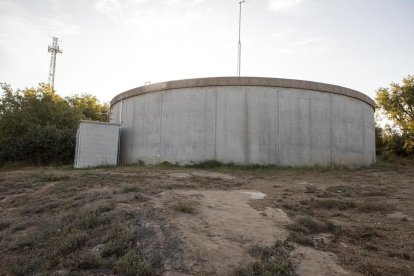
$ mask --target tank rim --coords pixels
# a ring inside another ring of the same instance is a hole
[[[118,102],[125,99],[149,93],[186,88],[211,87],[240,86],[272,87],[298,89],[329,93],[350,97],[360,100],[368,104],[375,110],[375,102],[368,96],[355,90],[336,85],[317,82],[293,79],[256,77],[213,77],[209,78],[200,78],[176,80],[158,83],[142,86],[128,90],[119,94],[112,99],[110,104],[112,106]]]

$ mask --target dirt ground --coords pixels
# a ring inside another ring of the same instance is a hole
[[[380,164],[367,168],[350,169],[338,168],[312,168],[292,169],[225,166],[198,168],[167,166],[131,166],[77,170],[66,168],[26,168],[0,171],[0,275],[31,275],[35,274],[62,275],[271,275],[414,275],[414,164],[407,161],[402,164]]]

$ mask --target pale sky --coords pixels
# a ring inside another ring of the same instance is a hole
[[[0,82],[6,82],[14,88],[32,87],[41,82],[47,83],[50,57],[47,48],[51,41],[50,35],[59,36],[64,53],[57,56],[55,87],[60,95],[91,93],[106,103],[123,91],[144,85],[146,81],[157,82],[189,78],[224,76],[235,76],[237,72],[238,0],[0,0]],[[363,92],[373,98],[377,89],[393,81],[399,82],[409,74],[414,74],[414,0],[251,0],[243,4],[242,19],[242,76],[251,76],[302,79],[340,85]]]

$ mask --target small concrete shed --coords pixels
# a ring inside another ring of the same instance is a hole
[[[93,167],[103,165],[117,165],[118,159],[119,142],[120,128],[119,124],[100,122],[97,121],[81,120],[77,131],[76,142],[76,147],[74,165],[75,168],[82,168]]]

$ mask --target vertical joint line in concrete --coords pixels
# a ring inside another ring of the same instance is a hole
[[[214,159],[217,160],[217,97],[218,97],[217,93],[218,93],[216,89],[215,94],[215,115],[214,130],[215,134],[214,132]]]
[[[277,156],[277,161],[279,166],[281,165],[280,154],[280,104],[279,106],[280,91],[277,91]]]
[[[122,120],[123,106],[123,101],[122,99],[120,104],[119,119],[119,124],[123,125],[122,124]]]
[[[163,109],[163,92],[161,92],[160,95],[160,116],[159,133],[159,143],[158,155],[157,157],[159,162],[160,160],[162,149],[162,127]]]
[[[244,93],[245,92],[244,98],[245,104],[244,125],[245,131],[245,143],[244,147],[245,153],[245,163],[250,163],[250,145],[249,126],[249,112],[248,105],[247,92],[245,89]]]
[[[311,99],[309,95],[309,93],[306,93],[307,97],[308,95],[308,99],[309,117],[309,151],[309,158],[311,162],[313,161],[312,152],[313,139],[312,138],[312,114],[311,103]]]
[[[333,103],[332,99],[332,95],[329,95],[330,99],[330,137],[331,159],[331,167],[333,164],[333,130],[332,113],[332,107]]]
[[[362,119],[362,129],[363,143],[363,148],[362,159],[363,159],[361,163],[364,164],[365,164],[365,159],[366,161],[365,155],[366,157],[366,152],[365,135],[365,117],[363,105],[364,104],[360,103],[361,107]]]

